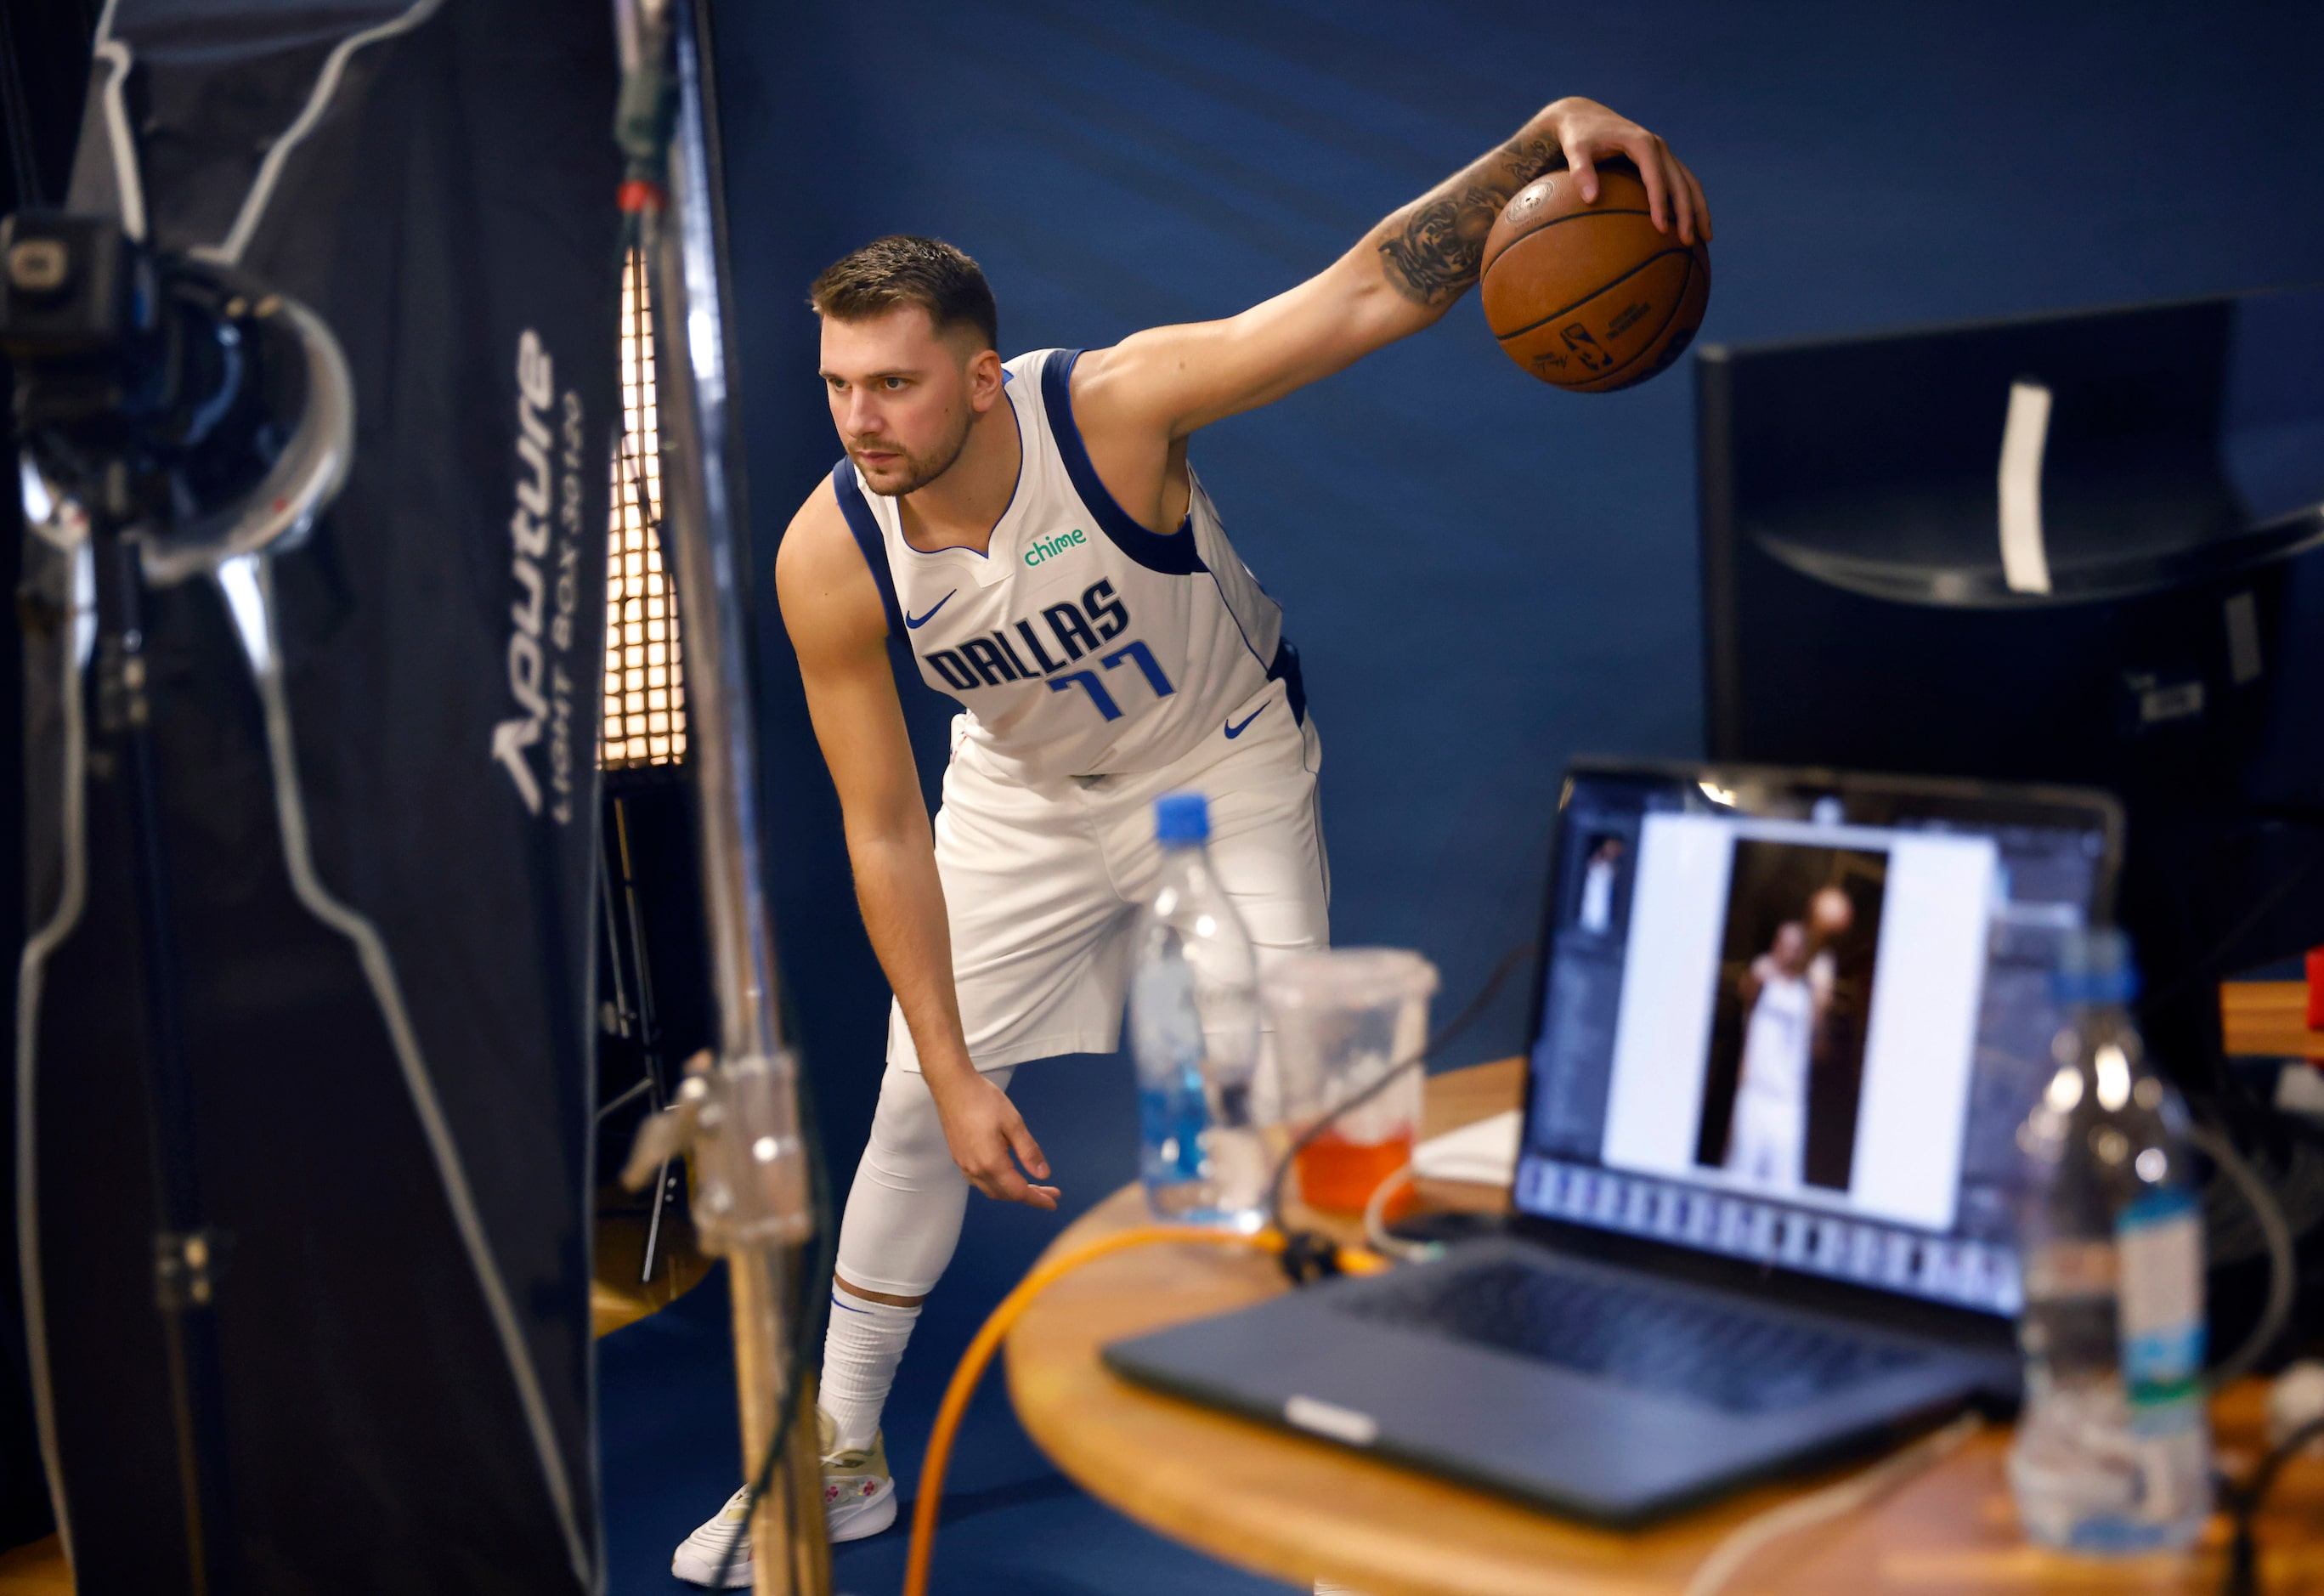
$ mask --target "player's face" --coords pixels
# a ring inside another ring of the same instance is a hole
[[[1780,925],[1770,951],[1777,966],[1789,974],[1797,974],[1806,964],[1808,943],[1804,927],[1795,920]]]
[[[853,321],[822,318],[821,368],[835,429],[869,491],[886,496],[908,495],[940,476],[959,457],[976,413],[970,391],[969,363],[959,338],[939,337],[927,312],[916,306],[901,306],[876,318]]]

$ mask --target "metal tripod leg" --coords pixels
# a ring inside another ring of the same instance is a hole
[[[669,1085],[664,1077],[663,1040],[659,1023],[651,967],[630,844],[627,801],[617,797],[612,804],[622,881],[622,903],[628,927],[640,1042],[650,1103],[657,1113],[669,1102]],[[641,1285],[650,1284],[654,1272],[663,1221],[673,1190],[672,1170],[666,1159],[656,1184],[641,1268]]]
[[[664,1213],[672,1192],[672,1159],[666,1158],[659,1164],[655,1184],[655,1193],[651,1205],[641,1278],[641,1285],[651,1284]]]
[[[616,1033],[639,1046],[643,1076],[597,1110],[599,1121],[644,1095],[650,1113],[659,1113],[669,1104],[670,1093],[664,1075],[661,1036],[655,1004],[650,961],[631,851],[625,799],[613,795],[606,803],[611,826],[599,862],[600,904],[613,985],[611,1005]],[[656,1269],[665,1215],[676,1191],[670,1160],[664,1160],[654,1185],[640,1278],[641,1285],[650,1285]],[[620,908],[616,909],[615,880],[618,876]]]

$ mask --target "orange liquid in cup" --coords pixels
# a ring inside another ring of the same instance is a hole
[[[1333,1213],[1360,1214],[1379,1185],[1411,1160],[1415,1135],[1408,1127],[1400,1135],[1380,1142],[1352,1142],[1337,1130],[1327,1130],[1298,1153],[1296,1162],[1302,1196],[1308,1206]],[[1385,1219],[1393,1222],[1416,1207],[1416,1193],[1408,1183],[1386,1205]]]

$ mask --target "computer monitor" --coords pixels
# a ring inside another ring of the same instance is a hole
[[[1515,1205],[1526,1215],[2005,1316],[2021,1303],[2011,1206],[2016,1129],[2048,1078],[2060,1015],[2049,988],[2059,936],[2106,915],[2120,844],[2119,810],[2103,795],[1769,770],[1582,764],[1564,785],[1547,899]]]
[[[2156,1056],[2190,1085],[2209,1086],[2221,1053],[2217,981],[2324,941],[2324,289],[2310,287],[2167,305],[1794,344],[1702,349],[1697,366],[1709,743],[1713,758],[2101,786],[2121,796],[2129,816],[2120,912],[2149,977],[2142,1017]],[[2031,535],[2038,561],[2012,560],[2005,481],[2015,468],[2019,540]]]

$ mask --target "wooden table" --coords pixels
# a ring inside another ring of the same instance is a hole
[[[2298,1056],[2324,1061],[2324,1031],[2310,1030],[2305,1025],[2306,983],[2296,982],[2241,982],[2224,984],[2221,998],[2222,1019],[2230,1055]]]
[[[1247,1305],[1286,1289],[1271,1259],[1210,1247],[1152,1246],[1099,1261],[1052,1286],[1019,1323],[1007,1348],[1008,1381],[1022,1423],[1054,1461],[1086,1490],[1137,1520],[1229,1562],[1304,1587],[1321,1576],[1378,1596],[1626,1596],[1677,1591],[1719,1540],[1742,1520],[1834,1475],[1753,1490],[1650,1531],[1629,1535],[1593,1530],[1317,1442],[1154,1394],[1118,1379],[1098,1362],[1099,1346],[1121,1337]],[[1852,1596],[1873,1591],[2214,1592],[2219,1586],[2226,1525],[2216,1518],[2196,1554],[2107,1562],[2070,1561],[2027,1545],[2019,1533],[2003,1470],[2006,1436],[1987,1432],[1868,1508],[1768,1546],[1727,1586],[1730,1593]],[[2270,1596],[2324,1596],[2324,1463],[2305,1460],[2284,1471],[2261,1524],[2263,1590]],[[1437,1134],[1514,1104],[1522,1082],[1518,1059],[1434,1077],[1426,1093],[1425,1134]],[[2221,1398],[2215,1415],[2224,1462],[2240,1471],[2258,1454],[2262,1389],[2251,1381]],[[1146,1219],[1138,1188],[1121,1190],[1067,1229],[1049,1250],[1056,1255]],[[1424,1184],[1424,1198],[1438,1206],[1500,1207],[1499,1190]]]

